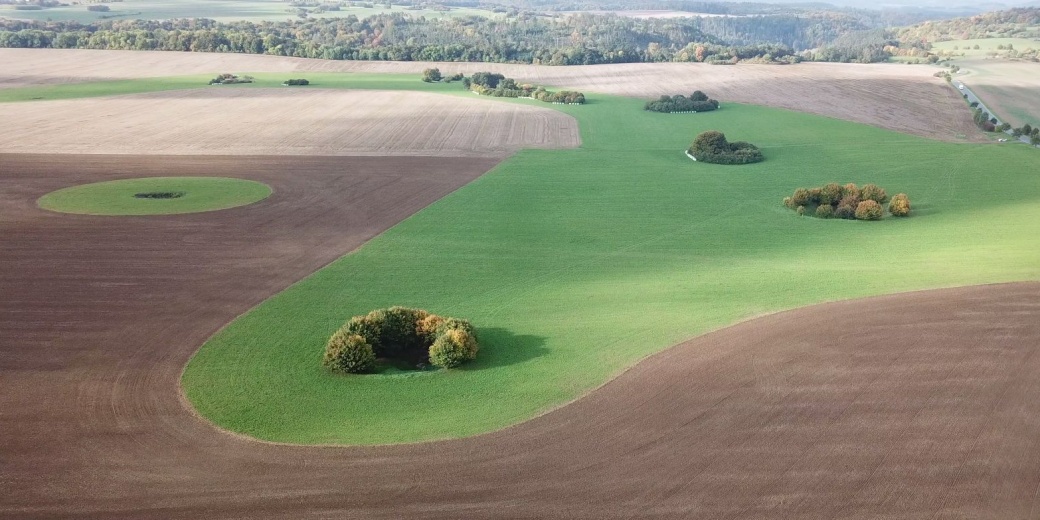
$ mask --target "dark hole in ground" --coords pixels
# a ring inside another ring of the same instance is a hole
[[[181,197],[185,195],[185,192],[146,192],[144,193],[138,193],[134,195],[135,198],[152,199],[172,199]]]

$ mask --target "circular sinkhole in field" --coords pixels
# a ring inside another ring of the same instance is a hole
[[[241,179],[218,177],[149,177],[100,182],[69,187],[46,194],[36,202],[41,208],[57,212],[96,215],[155,215],[203,212],[227,209],[254,203],[271,196],[272,190],[267,184]]]

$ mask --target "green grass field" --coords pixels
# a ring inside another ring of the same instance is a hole
[[[43,209],[67,213],[116,216],[176,214],[204,212],[225,209],[250,204],[266,198],[273,192],[270,187],[262,183],[240,179],[213,177],[152,177],[109,181],[75,186],[49,193],[39,199],[38,204]],[[174,198],[141,198],[134,195],[159,192],[179,194]]]
[[[1040,278],[1040,155],[1030,148],[939,143],[861,125],[780,110],[726,103],[721,111],[692,115],[644,113],[641,100],[591,95],[589,105],[556,107],[577,117],[585,144],[576,151],[522,151],[485,176],[418,213],[362,247],[244,315],[208,341],[185,369],[182,388],[201,414],[222,427],[262,439],[298,443],[375,444],[409,442],[473,435],[509,426],[579,397],[643,358],[693,336],[761,314],[819,302],[936,287]],[[322,371],[319,362],[325,339],[350,316],[392,305],[413,306],[474,321],[483,346],[479,360],[461,370],[392,375],[334,376]],[[914,217],[877,222],[829,221],[798,216],[781,206],[781,199],[799,186],[817,186],[832,181],[876,184],[911,195]],[[682,152],[698,131],[719,128],[732,140],[747,140],[762,146],[768,160],[751,166],[717,166],[691,162]]]
[[[16,10],[11,6],[0,6],[0,17],[28,20],[74,21],[85,23],[109,20],[141,19],[160,20],[179,18],[208,18],[226,22],[243,20],[252,22],[298,20],[297,10],[284,0],[126,0],[107,4],[111,9],[107,12],[89,12],[86,5],[73,5],[35,10]],[[370,7],[353,6],[323,13],[312,13],[308,16],[320,18],[333,18],[353,15],[362,18],[376,14],[398,12],[431,18],[454,17],[476,15],[487,17],[500,16],[490,11],[464,8],[452,8],[446,11],[429,9],[410,10],[400,6],[387,7],[377,3]]]

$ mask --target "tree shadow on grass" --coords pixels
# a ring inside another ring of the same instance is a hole
[[[459,370],[478,370],[520,364],[546,354],[550,351],[545,346],[545,337],[513,334],[510,330],[502,328],[478,328],[476,332],[480,346],[477,359],[460,367]]]

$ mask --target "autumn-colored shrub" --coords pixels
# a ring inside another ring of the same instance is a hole
[[[429,314],[416,322],[416,333],[421,337],[432,343],[436,338],[439,327],[445,322],[445,318],[433,314]]]
[[[874,200],[864,200],[859,203],[855,211],[855,216],[857,220],[880,220],[883,215],[883,209],[880,203]]]
[[[792,209],[809,204],[810,196],[810,191],[804,188],[797,188],[794,192],[791,198]]]
[[[445,368],[452,368],[475,358],[479,347],[474,336],[469,332],[460,328],[453,328],[447,330],[436,339],[429,349],[429,359],[431,364]]]
[[[839,203],[835,208],[833,214],[835,218],[844,219],[855,219],[855,207],[849,204]]]
[[[372,370],[379,358],[417,367],[428,364],[448,368],[475,358],[478,348],[475,331],[471,323],[465,320],[435,315],[424,310],[401,307],[391,307],[370,312],[366,315],[353,317],[342,327],[334,333],[327,343],[323,362],[330,370],[347,373],[358,373]]]
[[[842,187],[842,199],[849,198],[853,198],[857,200],[862,200],[861,194],[860,190],[855,183],[848,183]]]
[[[380,352],[382,344],[380,340],[383,326],[383,313],[380,311],[374,311],[366,315],[353,317],[340,329],[344,332],[361,336],[369,343],[376,352]]]
[[[911,211],[911,207],[910,202],[906,194],[900,193],[893,197],[889,206],[889,210],[892,215],[898,217],[905,217],[909,215]]]
[[[474,336],[475,334],[475,330],[471,323],[467,320],[449,317],[444,319],[443,323],[440,324],[437,329],[437,335],[441,335],[450,330],[457,329],[463,330]]]
[[[840,207],[846,206],[852,208],[854,213],[856,207],[858,207],[860,200],[858,196],[851,194],[847,194],[838,202],[837,206]]]
[[[837,183],[829,183],[821,188],[820,197],[820,204],[833,205],[839,202],[842,196],[842,186]]]
[[[346,373],[362,373],[371,370],[374,365],[376,358],[372,347],[362,336],[350,333],[342,328],[332,335],[326,345],[323,360],[323,365],[332,371]]]
[[[888,202],[889,198],[884,189],[874,184],[865,184],[861,190],[861,200],[872,200],[880,204]]]

